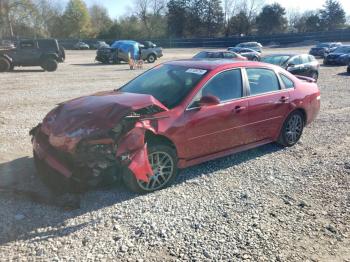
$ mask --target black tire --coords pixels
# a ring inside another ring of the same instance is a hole
[[[172,184],[176,177],[178,172],[177,165],[177,157],[176,152],[172,146],[165,144],[153,144],[155,145],[150,144],[148,147],[148,153],[149,157],[156,156],[157,153],[164,154],[164,156],[169,157],[170,163],[165,157],[161,162],[165,159],[166,161],[164,165],[168,163],[172,164],[172,170],[169,166],[163,166],[161,173],[155,174],[151,180],[147,183],[137,180],[132,172],[128,169],[124,170],[123,175],[123,180],[125,184],[131,191],[142,194],[149,193],[154,191],[163,189],[167,187]],[[165,169],[169,170],[164,172],[169,174],[165,175],[163,172]],[[159,182],[158,187],[156,182]],[[151,159],[150,162],[154,162]],[[152,184],[154,185],[152,188]]]
[[[155,62],[157,58],[156,55],[152,54],[151,54],[149,56],[148,54],[147,61],[149,63],[154,63]]]
[[[259,61],[258,57],[254,56],[252,59],[252,61]]]
[[[42,64],[42,66],[41,66],[44,70],[49,72],[53,72],[57,70],[58,64],[56,60],[52,59],[46,59]]]
[[[318,72],[313,72],[311,76],[311,78],[312,78],[317,82],[319,76]]]
[[[10,72],[14,71],[14,66],[15,65],[11,64],[9,70]]]
[[[64,62],[66,57],[65,52],[65,50],[63,46],[59,46],[59,51],[62,58],[63,63]]]
[[[293,111],[287,118],[284,123],[282,128],[277,142],[282,145],[288,147],[295,145],[299,140],[302,134],[305,123],[305,119],[304,116],[301,111]]]
[[[350,64],[347,68],[347,73],[350,74]]]
[[[0,72],[5,72],[9,71],[11,66],[9,61],[8,60],[4,58],[0,58]]]
[[[39,179],[53,192],[57,194],[72,193],[83,192],[87,190],[87,186],[74,181],[70,178],[67,178],[50,168],[49,169],[46,163],[45,163],[37,157],[35,153],[33,153],[35,166],[36,166],[37,171],[36,173]]]

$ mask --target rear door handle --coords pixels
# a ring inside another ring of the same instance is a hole
[[[233,112],[238,113],[246,109],[246,107],[244,106],[235,106],[234,110],[233,111]]]
[[[280,104],[287,103],[289,101],[289,97],[282,96],[279,100],[274,103],[276,104]]]

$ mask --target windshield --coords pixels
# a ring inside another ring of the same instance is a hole
[[[315,46],[318,48],[326,48],[330,47],[330,44],[328,43],[322,43]]]
[[[290,57],[291,56],[286,55],[282,55],[280,56],[269,56],[262,58],[262,62],[268,63],[276,65],[281,65],[285,64]]]
[[[160,65],[146,72],[128,83],[121,88],[120,91],[125,92],[151,95],[168,108],[171,109],[177,106],[199,82],[207,73],[207,70],[198,69],[174,65]]]
[[[348,46],[343,46],[336,48],[334,51],[334,53],[350,53],[350,47]]]

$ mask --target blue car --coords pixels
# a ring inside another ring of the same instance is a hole
[[[323,43],[320,43],[310,49],[309,54],[310,54],[316,57],[324,57],[328,54],[332,52],[337,48],[340,46],[342,46],[342,43],[338,42],[327,42]]]
[[[350,62],[350,45],[345,45],[337,48],[332,52],[325,56],[323,63],[325,65],[348,65]]]

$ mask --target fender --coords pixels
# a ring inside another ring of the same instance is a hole
[[[145,142],[145,135],[146,131],[150,131],[156,135],[157,133],[154,128],[150,125],[149,121],[145,120],[137,123],[133,129],[131,130],[124,136],[122,141],[119,145],[116,153],[116,157],[120,159],[122,163],[128,166],[137,179],[147,182],[149,181],[149,177],[153,175],[153,171],[148,159],[147,145]]]
[[[6,59],[11,63],[13,62],[13,59],[11,57],[6,54],[0,54],[0,57],[2,57]]]

